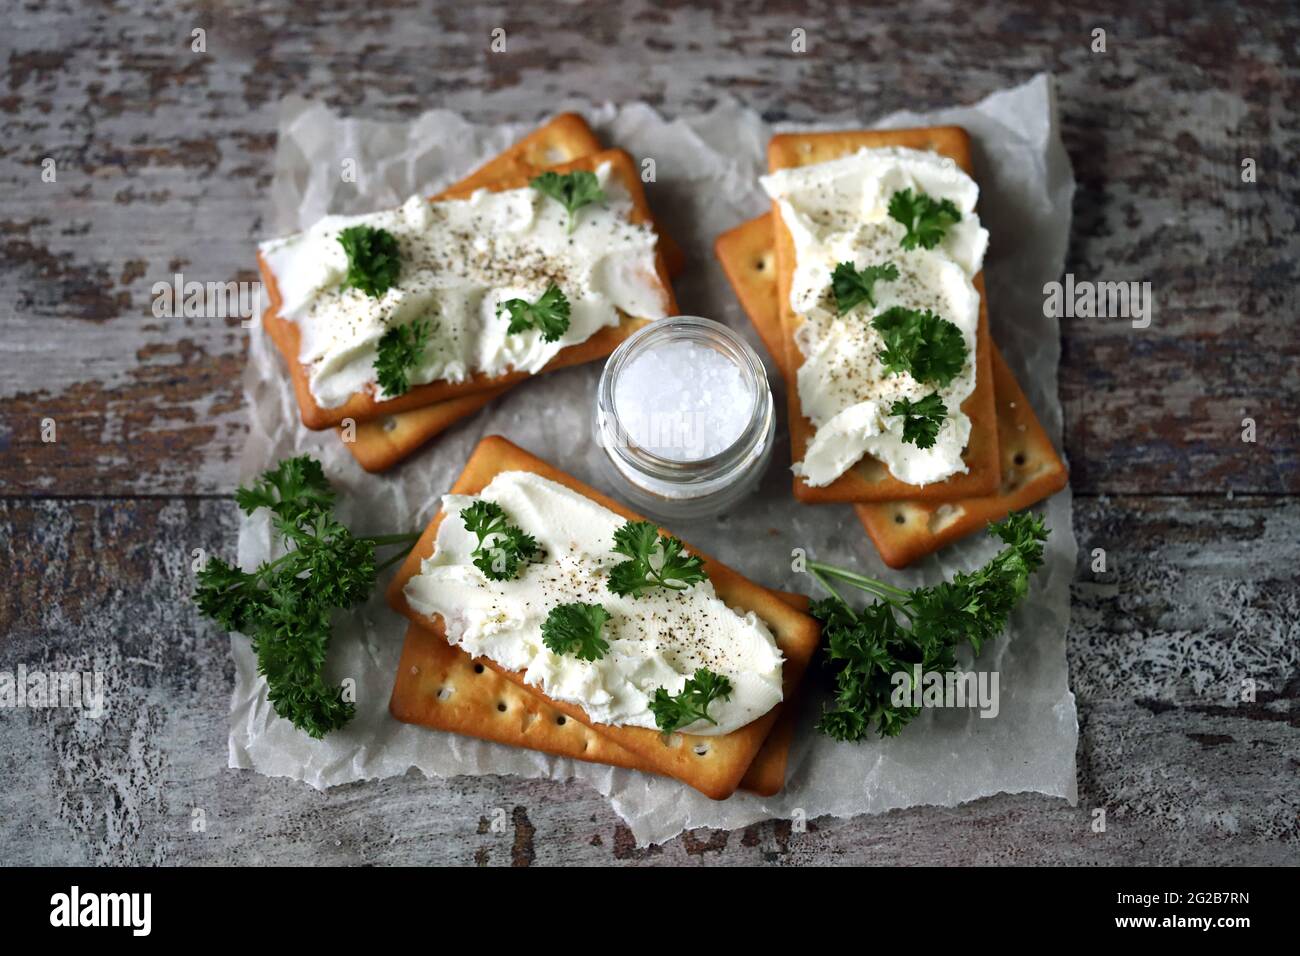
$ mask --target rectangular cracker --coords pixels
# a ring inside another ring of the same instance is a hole
[[[666,739],[659,732],[645,728],[597,725],[603,736],[639,757],[639,769],[676,778],[715,799],[723,799],[733,793],[774,725],[782,706],[778,707],[730,734],[711,736],[673,734]],[[720,598],[733,608],[753,611],[767,623],[786,659],[783,675],[784,698],[791,700],[818,642],[821,629],[814,619],[792,608],[772,592],[748,580],[726,566],[691,547],[691,552],[700,556]],[[515,470],[528,471],[558,482],[629,520],[642,520],[640,516],[497,435],[482,439],[450,491],[470,495],[478,493],[499,473]],[[424,618],[408,606],[402,588],[418,572],[422,561],[433,553],[437,531],[443,517],[439,511],[407,557],[388,590],[388,601],[395,610],[445,640],[441,618]],[[534,690],[549,704],[570,718],[582,721],[586,714],[577,706],[551,699]],[[488,660],[487,664],[516,684],[524,686],[523,677]]]
[[[973,281],[981,302],[976,339],[976,386],[961,408],[971,420],[971,436],[962,457],[969,471],[922,487],[894,479],[883,463],[867,455],[838,479],[825,487],[814,487],[795,476],[794,497],[806,503],[883,501],[901,499],[951,500],[996,492],[999,480],[998,434],[994,406],[987,300],[981,272]],[[778,134],[769,142],[769,171],[820,163],[863,149],[895,146],[934,151],[948,157],[973,176],[969,136],[961,127],[949,126],[917,129]],[[800,354],[793,336],[802,318],[788,305],[795,264],[795,251],[792,237],[773,201],[773,224],[780,318],[787,366],[796,369]],[[815,429],[804,415],[796,385],[792,385],[787,391],[793,461],[802,461]]]
[[[943,502],[904,500],[854,505],[856,514],[887,565],[894,568],[903,567],[1018,510],[1051,496],[1065,486],[1069,474],[1000,351],[990,342],[1003,480],[996,494]],[[790,389],[794,379],[784,357],[785,340],[781,328],[770,215],[764,215],[720,235],[714,250],[741,304],[767,348],[775,356]]]
[[[416,386],[397,398],[378,402],[370,392],[356,392],[341,407],[321,408],[309,390],[309,370],[298,361],[299,332],[297,323],[278,316],[281,299],[275,278],[259,251],[258,263],[270,300],[270,307],[263,317],[263,324],[287,364],[305,427],[318,430],[340,425],[349,418],[358,423],[396,412],[418,408],[436,402],[472,395],[528,379],[531,373],[515,371],[493,376],[478,372],[462,383],[438,381]],[[630,218],[635,224],[652,222],[639,176],[632,158],[622,150],[604,150],[549,168],[562,173],[580,169],[592,171],[606,162],[631,196],[633,208]],[[545,372],[605,357],[649,320],[624,316],[617,325],[603,328],[584,342],[565,347],[541,370]],[[461,184],[446,191],[440,198],[465,198],[477,188],[488,188],[497,191],[526,186],[532,175],[524,174],[515,179],[507,178],[487,187]],[[669,314],[675,313],[676,306],[663,253],[656,244],[656,271]]]
[[[572,720],[545,702],[533,689],[514,684],[483,663],[472,660],[467,653],[412,622],[407,632],[390,702],[390,714],[401,721],[573,759],[635,769],[640,764],[636,756],[605,737],[587,721]],[[771,797],[783,788],[798,709],[787,701],[776,723],[741,780],[740,789]],[[808,609],[807,596],[781,593],[781,598],[799,610]]]
[[[1038,419],[1027,398],[996,345],[992,349],[993,381],[996,398],[1002,482],[996,494],[966,498],[950,502],[908,500],[854,505],[855,513],[888,567],[901,568],[957,540],[984,529],[990,523],[1047,498],[1064,488],[1068,481],[1068,471]]]
[[[339,431],[345,446],[363,468],[372,473],[383,472],[397,464],[459,420],[475,413],[514,386],[503,386],[489,391],[434,403],[415,409],[357,423],[350,429],[340,426]],[[507,178],[534,177],[547,166],[576,159],[601,150],[600,142],[583,118],[573,113],[561,114],[479,168],[451,189],[481,188]],[[656,223],[656,230],[670,279],[680,274],[685,264],[684,253]]]

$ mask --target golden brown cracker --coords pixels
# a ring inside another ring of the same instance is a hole
[[[478,411],[514,386],[503,386],[490,391],[434,403],[423,407],[356,424],[349,435],[347,426],[338,427],[344,445],[365,470],[372,473],[383,472],[400,462],[424,444],[458,421]]]
[[[513,386],[504,386],[490,391],[430,404],[423,407],[337,428],[345,446],[364,469],[373,473],[383,472],[397,464],[459,420],[475,413]],[[558,116],[454,185],[451,189],[481,188],[508,177],[534,176],[548,165],[571,160],[601,150],[599,139],[578,114],[566,113]],[[681,248],[655,224],[669,277],[677,277],[685,267],[685,257]]]
[[[1068,482],[1068,472],[998,348],[990,343],[1002,465],[1002,484],[996,494],[942,502],[907,500],[854,505],[858,517],[888,566],[901,568],[1021,508],[1025,508],[1059,491]],[[715,243],[715,252],[741,304],[781,370],[789,388],[794,380],[783,357],[784,339],[779,318],[770,215],[764,215],[722,234]]]
[[[1013,511],[1028,507],[1060,491],[1068,483],[1068,470],[1052,444],[1010,368],[996,346],[992,349],[994,390],[996,395],[1002,482],[997,494],[948,502],[920,501],[881,502],[854,506],[858,518],[888,567],[902,568],[948,544],[985,528],[989,522],[1000,520]]]
[[[558,756],[634,769],[640,763],[634,755],[609,740],[586,722],[575,721],[551,706],[532,688],[519,686],[413,622],[408,628],[390,702],[390,711],[397,720],[509,745],[537,750]],[[741,781],[740,788],[767,797],[780,791],[784,784],[789,753],[799,710],[786,700],[780,716]],[[809,602],[805,595],[781,593],[781,598],[800,610],[806,610]]]
[[[733,793],[772,728],[781,709],[780,705],[734,733],[712,737],[680,734],[665,736],[645,728],[598,725],[601,733],[639,758],[639,769],[671,776],[718,800]],[[751,582],[719,562],[693,549],[702,559],[718,594],[729,606],[753,611],[767,623],[784,655],[784,697],[791,700],[818,641],[820,632],[816,620],[791,608],[774,593]],[[460,494],[476,494],[502,471],[527,470],[562,484],[630,520],[641,520],[637,514],[498,436],[490,436],[481,440],[451,491]],[[402,565],[387,593],[392,608],[443,638],[441,618],[425,619],[408,606],[403,591],[406,582],[419,571],[420,563],[433,553],[437,528],[444,516],[437,514]],[[586,716],[580,707],[547,699],[549,704],[572,719],[581,720]],[[523,686],[522,676],[486,662],[513,682]]]
[[[278,316],[281,299],[275,278],[259,252],[259,265],[271,305],[262,322],[287,364],[304,425],[315,430],[341,425],[347,418],[359,423],[388,414],[421,407],[435,402],[472,395],[529,379],[528,372],[511,372],[495,376],[478,373],[461,383],[439,381],[417,386],[401,396],[380,402],[369,392],[357,392],[340,407],[325,409],[316,404],[309,387],[309,369],[298,362],[299,331],[296,323]],[[629,219],[637,224],[651,221],[640,179],[630,155],[621,150],[605,150],[553,167],[558,173],[581,169],[593,171],[603,163],[611,164],[611,174],[621,181],[631,197],[633,209]],[[541,371],[548,371],[602,358],[649,320],[624,316],[618,325],[601,329],[585,341],[562,349]],[[656,248],[656,271],[669,315],[677,311],[662,251]],[[486,188],[501,190],[526,186],[531,176],[523,176],[516,180],[506,179]],[[446,191],[441,197],[455,198],[474,191],[462,185]]]
[[[971,436],[962,457],[969,470],[943,481],[917,487],[898,480],[876,458],[865,457],[837,480],[824,487],[813,487],[797,476],[794,480],[795,498],[808,503],[876,501],[910,499],[948,500],[996,492],[999,480],[998,434],[993,393],[987,301],[981,272],[973,281],[981,300],[977,337],[975,389],[961,407],[971,421]],[[768,144],[769,171],[818,163],[840,157],[864,147],[873,148],[896,146],[930,150],[951,158],[973,176],[968,133],[958,126],[902,130],[879,130],[778,134]],[[787,365],[793,367],[799,356],[794,334],[802,319],[788,304],[795,263],[793,240],[774,201],[773,225],[780,317]],[[797,387],[787,389],[793,461],[802,461],[815,429],[803,413]]]

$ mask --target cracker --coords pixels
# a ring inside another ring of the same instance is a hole
[[[432,403],[421,408],[353,424],[351,438],[343,443],[364,469],[373,473],[382,472],[396,465],[456,422],[478,411],[513,386],[504,386],[484,393]],[[601,150],[599,141],[584,120],[575,113],[560,115],[481,167],[451,189],[482,188],[507,177],[534,176],[548,165],[574,159]],[[684,252],[655,224],[669,277],[679,276],[685,265]],[[338,429],[341,436],[346,432],[341,425]]]
[[[490,391],[434,403],[423,407],[356,424],[350,441],[345,439],[343,444],[366,471],[373,473],[383,472],[397,464],[456,422],[473,414],[514,386],[503,386]],[[338,430],[342,436],[347,430],[341,426]]]
[[[942,502],[907,500],[854,505],[858,517],[887,565],[898,569],[1006,516],[1009,512],[1028,507],[1059,491],[1068,482],[1068,472],[1017,381],[995,344],[991,344],[993,383],[996,400],[1002,482],[996,494]],[[793,379],[782,357],[785,342],[780,325],[770,217],[765,215],[720,235],[714,250],[741,304],[767,348],[776,358],[789,388]]]
[[[775,723],[782,706],[778,705],[766,714],[732,733],[716,736],[674,734],[666,737],[648,728],[597,725],[603,736],[637,756],[639,769],[673,777],[718,800],[733,793]],[[692,548],[702,559],[719,596],[731,607],[754,611],[769,625],[785,657],[784,697],[791,700],[819,640],[820,629],[816,621],[786,604],[774,593],[747,580],[733,570]],[[477,494],[500,472],[515,470],[529,471],[562,484],[630,520],[641,520],[639,515],[496,435],[481,440],[451,491],[460,494]],[[404,584],[418,572],[422,560],[433,553],[437,530],[443,516],[439,512],[406,558],[387,592],[390,606],[443,639],[442,618],[426,619],[409,607],[403,592]],[[586,714],[577,706],[552,700],[534,691],[566,717],[581,721]],[[488,661],[487,665],[522,687],[523,677]]]
[[[573,720],[550,705],[534,690],[514,684],[483,663],[473,661],[467,653],[412,622],[408,628],[390,702],[390,712],[397,720],[564,757],[634,769],[639,759],[582,721]],[[783,788],[789,751],[798,715],[797,707],[787,705],[742,779],[739,788],[767,797]],[[782,593],[782,599],[803,611],[809,600],[803,595]]]
[[[908,484],[892,477],[883,463],[868,455],[828,486],[814,488],[797,476],[794,480],[795,498],[806,503],[884,501],[906,498],[948,500],[996,492],[999,481],[998,433],[993,392],[987,300],[981,272],[973,281],[981,300],[977,336],[975,389],[961,406],[971,421],[971,436],[962,457],[969,470],[943,481],[920,486]],[[958,126],[902,130],[877,130],[781,134],[771,139],[768,152],[770,171],[828,161],[865,147],[900,146],[934,151],[955,160],[965,171],[973,175],[968,134]],[[795,262],[793,239],[782,221],[778,206],[773,201],[775,250],[780,317],[787,365],[793,367],[800,354],[793,338],[801,319],[788,303]],[[791,386],[787,391],[793,461],[802,461],[815,429],[803,413],[797,387]]]
[[[277,315],[281,300],[275,278],[259,252],[259,268],[270,299],[270,308],[262,318],[265,328],[288,366],[304,426],[318,430],[339,425],[349,418],[358,423],[389,414],[425,406],[435,402],[464,397],[522,381],[532,376],[519,370],[495,376],[477,373],[462,383],[438,381],[416,386],[399,397],[380,402],[370,392],[355,392],[347,402],[335,408],[321,408],[310,393],[308,368],[298,362],[299,329],[296,323]],[[611,174],[622,182],[632,199],[631,221],[644,224],[651,221],[640,179],[632,158],[622,150],[604,150],[550,168],[560,173],[580,169],[593,171],[602,163],[611,163]],[[584,342],[563,348],[541,371],[546,372],[604,357],[649,320],[624,316],[617,325],[603,328]],[[656,271],[669,314],[677,310],[662,251],[656,248]],[[517,179],[506,179],[489,188],[500,190],[525,186],[532,176],[522,175]],[[444,192],[443,197],[460,198],[474,191],[470,186],[460,185]]]
[[[996,397],[1002,482],[996,494],[944,502],[908,500],[854,505],[856,515],[887,565],[899,569],[957,540],[984,529],[989,522],[1001,520],[1014,510],[1024,509],[1058,492],[1068,483],[1068,471],[1038,419],[1019,384],[996,345],[992,350],[993,380]]]

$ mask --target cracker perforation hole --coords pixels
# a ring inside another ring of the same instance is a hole
[[[506,712],[508,708],[506,703],[503,701],[499,701],[497,704],[497,710],[502,713]]]
[[[558,726],[563,726],[567,723],[567,719],[565,715],[561,714],[556,716],[556,721],[555,721]]]
[[[1026,459],[1023,452],[1017,452],[1012,460],[1016,466],[1024,466]]]
[[[473,666],[474,672],[477,674],[482,674],[485,669],[484,665],[480,663],[475,663]]]
[[[446,701],[452,696],[454,692],[453,688],[447,686],[443,686],[438,689],[436,693],[436,698],[440,701]]]
[[[906,516],[901,512],[897,512],[894,516],[895,523],[901,525],[906,523]]]
[[[396,429],[398,423],[396,417],[392,416],[386,416],[382,421],[382,427],[385,432],[391,432]]]
[[[696,756],[702,757],[706,756],[709,752],[710,749],[708,744],[701,743],[696,745],[691,749]]]

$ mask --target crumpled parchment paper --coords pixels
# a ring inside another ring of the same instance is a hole
[[[380,586],[368,605],[336,620],[328,670],[332,678],[357,681],[357,718],[344,730],[316,742],[273,714],[246,638],[232,636],[235,671],[228,764],[325,787],[419,769],[429,775],[500,773],[576,780],[607,795],[640,844],[663,841],[690,827],[737,828],[765,818],[872,813],[919,804],[953,805],[996,793],[1034,791],[1075,801],[1076,710],[1067,679],[1065,636],[1076,551],[1068,488],[1045,505],[1051,534],[1045,565],[1005,637],[985,648],[978,668],[1000,672],[1000,714],[983,720],[972,710],[929,710],[896,739],[841,745],[811,730],[822,697],[815,675],[799,703],[802,715],[785,791],[769,799],[740,793],[715,803],[670,779],[557,758],[399,723],[386,710],[406,623],[384,605]],[[963,125],[975,140],[981,216],[992,237],[985,275],[994,335],[1058,446],[1062,411],[1057,397],[1058,323],[1043,313],[1042,287],[1063,269],[1074,181],[1059,135],[1051,78],[1042,75],[968,107],[860,120],[863,126]],[[245,480],[286,456],[308,452],[320,459],[340,494],[339,515],[358,533],[385,533],[423,528],[481,436],[498,432],[596,487],[618,494],[602,471],[589,424],[599,363],[546,375],[521,386],[454,428],[388,475],[367,476],[331,432],[313,433],[301,427],[287,376],[264,332],[253,329],[245,381],[252,422],[241,470]],[[321,106],[290,99],[283,106],[267,237],[302,229],[327,212],[355,213],[398,204],[413,193],[433,194],[535,127],[534,123],[482,127],[448,111],[433,111],[403,125],[340,118]],[[657,180],[646,188],[664,226],[689,254],[688,272],[674,283],[683,312],[716,318],[741,331],[765,355],[710,252],[715,235],[770,208],[758,185],[770,128],[753,112],[729,103],[707,113],[667,120],[645,104],[583,109],[604,141],[655,160]],[[885,568],[847,506],[804,506],[791,498],[787,434],[781,433],[772,466],[758,493],[726,515],[693,523],[687,540],[767,586],[816,593],[814,581],[791,571],[791,548],[906,586],[936,581],[953,570],[978,566],[997,549],[979,535],[900,573]],[[239,561],[249,568],[270,554],[269,525],[256,515],[240,526]],[[358,182],[342,181],[343,160],[356,160]]]

